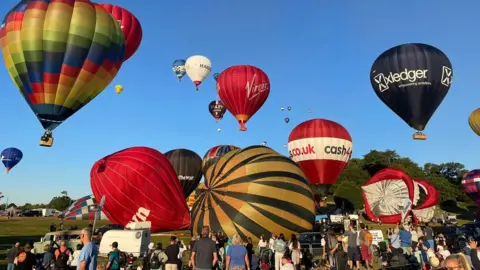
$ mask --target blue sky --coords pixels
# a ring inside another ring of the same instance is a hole
[[[289,132],[298,123],[313,118],[327,118],[341,123],[352,135],[354,157],[362,156],[371,149],[393,149],[419,163],[460,161],[470,169],[476,169],[478,137],[470,129],[467,122],[470,112],[480,106],[480,93],[475,81],[480,73],[478,62],[480,42],[478,32],[480,3],[474,0],[460,4],[432,0],[372,1],[283,1],[267,0],[219,1],[181,1],[111,0],[112,4],[120,5],[134,12],[143,25],[144,37],[138,52],[123,67],[112,84],[98,97],[54,131],[55,142],[52,148],[38,147],[38,141],[44,130],[15,87],[4,67],[0,72],[1,90],[0,106],[4,115],[0,148],[17,147],[23,151],[24,159],[9,174],[0,176],[1,190],[11,201],[20,204],[27,202],[46,202],[66,189],[73,199],[91,193],[89,179],[90,168],[96,160],[115,151],[132,146],[149,146],[164,152],[174,148],[190,148],[202,156],[210,147],[220,144],[231,144],[243,147],[267,141],[269,146],[284,154]],[[413,130],[383,104],[374,93],[369,82],[370,67],[379,54],[390,47],[409,42],[420,42],[434,45],[446,53],[453,64],[454,80],[449,93],[429,123],[425,131],[429,136],[428,141],[412,141]],[[220,72],[231,65],[248,64],[258,66],[268,74],[271,81],[271,94],[263,107],[247,124],[248,132],[238,132],[238,124],[230,114],[217,125],[206,107],[216,96],[214,79],[210,76],[196,93],[188,77],[180,84],[170,68],[176,58],[185,58],[197,54],[205,55],[212,60],[213,72]],[[5,14],[17,1],[3,0],[0,13]],[[112,88],[116,84],[124,85],[125,91],[118,97]],[[281,112],[280,106],[292,106],[292,112]],[[292,120],[288,125],[283,122],[286,116]],[[218,126],[224,130],[217,134]]]

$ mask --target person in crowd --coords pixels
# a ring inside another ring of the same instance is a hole
[[[187,247],[183,241],[184,240],[177,240],[177,242],[179,249],[178,262],[179,260],[178,269],[181,270],[182,268],[182,259],[183,253],[186,249],[187,251]],[[218,239],[217,241],[217,251],[218,249]]]
[[[71,255],[70,250],[68,250],[66,245],[66,241],[62,240],[58,249],[56,249],[54,254],[55,260],[55,270],[68,270],[71,259]]]
[[[95,270],[97,266],[97,258],[98,250],[96,245],[91,240],[92,232],[91,228],[85,228],[81,230],[80,239],[83,246],[80,253],[77,264],[77,270]]]
[[[284,254],[281,259],[282,266],[281,266],[280,270],[293,270],[295,269],[293,264],[292,263],[290,256],[288,254]]]
[[[418,238],[423,237],[424,237],[424,234],[422,228],[420,226],[416,226],[416,229]]]
[[[397,249],[401,247],[400,237],[399,233],[399,229],[398,224],[397,224],[395,229],[390,230],[388,237],[389,239],[391,248]]]
[[[338,243],[337,238],[333,230],[334,229],[329,229],[325,237],[326,241],[325,245],[322,245],[322,257],[323,260],[328,260],[330,267],[334,267],[335,266],[335,262],[334,253],[331,252],[336,248]]]
[[[247,237],[247,243],[245,247],[246,247],[249,263],[249,265],[252,265],[252,257],[254,252],[253,248],[254,250],[252,239],[251,237]]]
[[[264,235],[261,235],[259,240],[258,245],[259,253],[261,254],[262,251],[267,248],[268,244],[269,243],[265,240]]]
[[[370,262],[373,261],[372,254],[370,251],[370,248],[366,239],[360,239],[360,251],[362,260],[364,263],[367,270],[369,270],[371,265]]]
[[[274,253],[275,251],[275,242],[277,238],[277,235],[276,234],[272,232],[271,237],[269,240],[269,249],[271,249]]]
[[[106,265],[106,269],[113,270],[119,270],[120,268],[120,252],[118,248],[118,242],[113,242],[111,245],[112,250],[109,254],[108,259],[108,261]]]
[[[446,247],[447,246],[441,245],[437,245],[437,252],[439,259],[443,261],[445,259],[452,254],[450,252]]]
[[[7,255],[7,270],[14,270],[14,266],[15,266],[14,262],[18,252],[20,244],[18,241],[13,247],[8,250]]]
[[[460,253],[456,254],[452,254],[445,259],[444,262],[444,267],[449,270],[470,270],[472,269],[467,260],[464,254]]]
[[[399,230],[400,239],[400,243],[401,247],[403,250],[403,254],[410,255],[411,255],[412,241],[412,236],[411,234],[409,225],[403,225],[402,229]]]
[[[143,270],[160,270],[164,269],[164,266],[168,259],[168,255],[164,252],[162,243],[158,242],[155,246],[154,242],[149,244],[149,248],[150,252],[146,259],[148,268],[143,267]]]
[[[17,263],[14,269],[17,270],[31,270],[37,265],[36,256],[31,252],[32,246],[28,243],[24,245],[23,250],[19,250],[19,252],[16,258]]]
[[[50,232],[55,232],[56,230],[56,226],[54,222],[52,222],[49,229],[50,229]]]
[[[280,234],[274,243],[275,257],[275,270],[279,270],[281,266],[282,260],[282,258],[285,253],[287,249],[287,245],[285,241],[285,238],[283,234]]]
[[[415,251],[417,247],[418,243],[418,237],[417,226],[413,226],[411,230],[410,231],[411,235],[411,239],[412,243],[411,245],[412,251]]]
[[[351,270],[352,269],[355,262],[357,269],[360,269],[360,257],[358,243],[357,241],[359,237],[358,233],[354,228],[352,224],[350,224],[347,231],[344,234],[345,237],[348,237],[348,249],[347,247],[348,265]]]
[[[80,244],[77,244],[76,249],[73,253],[72,255],[72,259],[70,265],[70,270],[75,270],[77,269],[78,259],[79,258],[82,247]]]
[[[54,256],[50,251],[50,247],[47,243],[47,245],[45,245],[44,250],[41,269],[50,270],[54,270],[54,267],[51,266],[54,265]]]
[[[480,269],[480,262],[478,254],[478,250],[478,246],[477,241],[471,240],[473,241],[469,241],[468,246],[469,246],[471,250],[470,255],[471,262],[474,269]],[[476,251],[477,251],[477,252],[473,252]]]
[[[210,232],[208,225],[202,228],[202,237],[198,240],[196,242],[191,255],[191,263],[193,268],[197,270],[211,270],[213,266],[217,265],[217,258],[218,260],[216,249],[216,245],[208,236]]]
[[[301,253],[300,249],[300,245],[296,235],[292,233],[291,238],[289,245],[289,248],[291,259],[292,262],[296,269],[300,264],[300,257]],[[325,242],[325,239],[324,241],[323,237],[321,241]],[[326,246],[324,242],[322,246]]]
[[[168,259],[165,263],[165,270],[176,270],[178,269],[178,265],[181,263],[179,259],[180,249],[177,243],[177,238],[173,235],[170,239],[170,243],[165,250],[165,254],[166,254]]]
[[[419,238],[418,247],[417,247],[421,254],[421,258],[422,260],[420,263],[427,265],[429,264],[429,255],[426,253],[430,250],[430,246],[429,244],[426,240],[424,236],[423,236]]]
[[[304,267],[304,269],[311,269],[313,265],[313,256],[308,248],[304,248],[302,251],[302,263]]]
[[[250,269],[250,261],[248,255],[247,248],[243,245],[241,237],[237,234],[234,234],[232,238],[232,246],[228,250],[226,256],[226,269],[231,270],[241,270]]]
[[[425,231],[424,235],[428,243],[429,247],[430,248],[434,249],[435,248],[434,241],[434,234],[433,230],[430,226],[429,223],[427,223],[424,231]]]
[[[257,252],[253,252],[252,257],[251,266],[251,270],[257,270],[259,266],[259,258],[256,253]]]

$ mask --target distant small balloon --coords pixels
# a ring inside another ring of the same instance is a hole
[[[219,76],[220,76],[220,73],[214,73],[213,76],[215,80],[216,81],[217,81]]]
[[[262,144],[263,146],[267,146],[267,142],[265,140]]]
[[[281,110],[284,111],[284,107],[282,105]]]
[[[309,108],[308,113],[312,113],[312,112]]]
[[[292,107],[288,106],[287,109],[289,111],[291,111]]]
[[[116,85],[115,87],[115,91],[117,94],[121,94],[123,91],[124,87],[121,85]]]
[[[290,119],[288,118],[286,118],[284,119],[286,123],[289,123],[290,121]]]
[[[287,146],[287,144],[284,144],[283,147],[286,148]]]
[[[221,128],[217,128],[217,132],[221,132],[223,130]]]

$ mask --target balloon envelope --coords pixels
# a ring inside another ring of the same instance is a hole
[[[186,61],[182,59],[178,59],[173,62],[172,67],[173,71],[179,80],[180,81],[186,73],[185,65]]]
[[[192,80],[196,87],[197,91],[199,86],[203,81],[206,77],[207,78],[211,71],[212,67],[211,61],[206,57],[204,56],[198,55],[197,55],[189,57],[186,61],[185,66],[186,72],[190,79]]]
[[[480,205],[480,169],[476,169],[469,172],[465,174],[462,180],[462,184],[464,192],[475,202]]]
[[[213,147],[206,152],[203,158],[202,165],[202,169],[203,173],[205,173],[209,167],[213,165],[218,161],[220,157],[231,151],[239,148],[235,146],[231,145],[220,145]]]
[[[315,216],[315,210],[312,191],[309,184],[302,171],[294,162],[271,149],[263,146],[253,146],[238,150],[234,150],[225,155],[213,166],[208,169],[205,179],[206,189],[201,189],[192,209],[192,232],[197,233],[201,231],[203,226],[208,226],[214,231],[222,231],[230,236],[237,233],[244,239],[251,236],[255,242],[262,235],[268,235],[272,232],[281,232],[286,235],[297,234],[311,230]]]
[[[400,117],[410,126],[419,131],[423,131],[429,120],[445,97],[450,87],[453,76],[452,66],[447,56],[441,50],[429,45],[416,43],[414,44],[405,44],[391,48],[380,55],[375,61],[371,69],[370,79],[373,88],[378,97],[393,111]]]
[[[120,25],[122,32],[124,35],[126,47],[125,59],[124,61],[128,60],[138,49],[142,40],[143,32],[142,27],[138,19],[131,12],[126,9],[116,5],[106,4],[99,4],[108,12],[109,12]]]
[[[101,198],[105,196],[103,211],[110,221],[125,226],[130,222],[151,221],[151,232],[178,230],[188,228],[190,224],[190,217],[182,187],[179,182],[175,171],[167,158],[156,150],[146,147],[133,147],[116,152],[97,161],[93,166],[90,173],[90,183],[95,198]]]
[[[116,75],[120,68],[125,56],[125,40],[119,25],[106,10],[93,2],[78,0],[48,1],[24,0],[15,6],[6,16],[0,29],[0,40],[4,62],[11,77],[22,95],[45,129],[52,130],[88,103],[107,87]]]
[[[190,150],[186,149],[175,149],[165,153],[165,157],[169,160],[176,172],[179,181],[183,189],[184,196],[187,197],[194,191],[200,181],[202,177],[202,158],[196,153]]]
[[[23,157],[23,155],[22,151],[16,148],[10,147],[12,148],[7,148],[2,151],[1,154],[1,160],[5,167],[7,172],[8,172],[15,166],[20,162]]]
[[[480,109],[475,109],[470,115],[468,121],[471,128],[476,134],[480,136]]]
[[[209,105],[209,110],[210,114],[214,117],[216,121],[221,120],[226,111],[226,108],[222,102],[214,100],[215,101],[210,102]]]
[[[217,91],[220,98],[229,112],[233,114],[240,124],[240,130],[245,131],[246,129],[245,125],[250,118],[258,111],[268,98],[270,90],[270,82],[266,73],[257,67],[244,65],[230,67],[223,71],[219,77],[217,83]]]

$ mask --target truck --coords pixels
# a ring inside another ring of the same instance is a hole
[[[151,223],[148,221],[144,222],[132,222],[128,224],[124,230],[109,230],[104,233],[101,239],[99,249],[99,256],[106,257],[112,250],[111,246],[113,242],[117,242],[119,250],[127,254],[131,254],[134,258],[139,258],[143,256],[147,253],[149,245],[151,241],[151,231],[150,233]]]
[[[77,245],[81,243],[80,238],[81,230],[65,230],[63,231],[49,232],[37,242],[34,243],[32,252],[36,254],[40,254],[44,252],[45,245],[59,245],[62,240],[66,241],[67,247],[72,251],[76,250]]]
[[[41,209],[42,212],[42,216],[47,217],[51,217],[55,216],[55,215],[57,211],[54,209]]]

